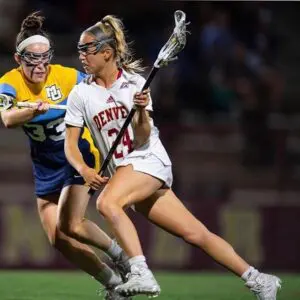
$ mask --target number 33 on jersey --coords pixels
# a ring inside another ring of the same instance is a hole
[[[73,68],[69,68],[58,65],[50,65],[49,74],[45,83],[41,84],[40,86],[34,85],[24,79],[19,68],[13,70],[5,74],[0,80],[0,93],[7,94],[13,97],[18,101],[28,101],[30,102],[45,101],[51,104],[66,104],[69,93],[74,85],[80,82],[84,75]],[[43,146],[50,147],[60,141],[63,141],[65,136],[65,127],[64,118],[65,112],[60,110],[50,110],[44,114],[39,115],[23,126],[23,129],[30,139],[31,145],[38,143],[43,143]]]

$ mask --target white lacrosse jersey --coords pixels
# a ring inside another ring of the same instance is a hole
[[[88,127],[97,146],[101,153],[102,157],[106,157],[126,118],[133,105],[133,99],[136,92],[140,92],[146,80],[141,75],[134,73],[132,74],[122,70],[121,74],[110,88],[103,87],[94,82],[88,84],[83,81],[74,87],[68,97],[67,110],[65,118],[66,124],[77,127],[84,127],[85,124]],[[159,138],[159,131],[154,125],[151,118],[151,132],[149,140],[146,144],[137,149],[133,149],[133,132],[131,124],[127,129],[121,141],[118,146],[108,167],[108,170],[111,176],[118,165],[122,162],[125,157],[147,157],[147,155],[154,154],[167,166],[172,165],[168,155]],[[150,98],[150,102],[146,109],[152,112],[152,101]]]

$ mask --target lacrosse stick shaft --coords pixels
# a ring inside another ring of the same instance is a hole
[[[150,73],[142,89],[142,92],[149,87],[153,79],[160,67],[166,66],[170,62],[177,59],[177,55],[184,47],[186,43],[186,27],[187,23],[185,22],[186,16],[183,11],[178,10],[174,12],[175,23],[175,27],[172,34],[167,42],[161,49]],[[133,118],[136,111],[136,109],[134,106],[129,113],[120,131],[101,167],[99,175],[100,173],[101,177],[107,168],[110,161],[116,149],[122,138],[125,131],[129,125]],[[94,191],[91,187],[89,190],[89,194],[93,195]]]
[[[26,102],[18,102],[17,101],[16,106],[20,108],[25,108],[36,107],[36,103]],[[61,105],[51,104],[49,105],[50,109],[66,110],[67,109],[67,105]]]
[[[11,96],[4,94],[0,94],[0,111],[4,111],[9,109],[13,107],[26,108],[36,108],[38,104],[38,103],[29,102],[25,101],[21,101],[17,102],[15,98]],[[67,106],[66,105],[62,105],[50,104],[50,108],[53,109],[66,110],[67,108]]]
[[[137,110],[133,107],[130,111],[126,119],[111,148],[101,167],[100,172],[101,175],[105,172],[111,159],[125,132],[132,120],[136,111]],[[153,67],[142,89],[142,91],[146,90],[150,85],[155,75],[159,69],[155,67]]]
[[[124,123],[108,153],[100,169],[99,175],[100,173],[101,177],[102,175],[106,170],[109,164],[111,159],[125,132],[132,120],[136,111],[137,110],[133,107],[130,111]],[[153,67],[142,89],[142,91],[146,90],[149,87],[159,68]],[[89,195],[93,195],[95,192],[91,187],[89,190]]]

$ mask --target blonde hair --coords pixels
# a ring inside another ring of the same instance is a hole
[[[136,72],[141,72],[145,69],[141,66],[142,60],[134,60],[133,56],[133,52],[126,41],[124,31],[124,27],[123,23],[120,19],[115,16],[111,15],[106,15],[102,20],[86,30],[84,31],[90,33],[94,35],[99,42],[103,39],[111,39],[115,42],[107,42],[115,51],[118,66],[131,73]]]

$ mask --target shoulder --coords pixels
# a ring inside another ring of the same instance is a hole
[[[75,68],[63,66],[64,65],[55,64],[51,64],[50,67],[50,72],[54,74],[62,77],[67,76],[73,76],[77,75],[77,71],[78,72]]]
[[[83,96],[86,96],[89,92],[89,85],[82,81],[82,82],[79,83],[73,86],[72,90],[70,91],[69,98],[71,97],[72,98],[81,99],[82,102],[85,97]]]
[[[94,85],[86,82],[85,78],[84,80],[83,80],[72,88],[72,93],[77,99],[81,99],[82,103],[83,102],[87,101],[85,100],[91,97],[91,95],[94,95],[95,89],[94,90]]]
[[[16,96],[19,85],[20,87],[20,82],[23,80],[21,72],[19,68],[15,68],[8,72],[3,75],[0,79],[0,93],[8,94],[14,97]]]
[[[91,84],[89,84],[84,80],[82,81],[76,85],[74,86],[72,90],[76,92],[76,93],[80,93],[85,92],[90,85]]]
[[[79,96],[80,94],[80,90],[82,89],[81,84],[82,86],[82,83],[78,83],[80,84],[74,85],[74,86],[70,92],[69,97],[69,99],[71,95],[75,95]]]
[[[145,79],[141,74],[135,73],[131,73],[127,72],[124,70],[123,69],[123,74],[124,78],[128,80],[128,81],[137,82],[145,81]]]
[[[130,73],[123,70],[123,76],[125,81],[130,84],[130,86],[134,87],[138,90],[140,90],[143,86],[146,80],[145,79],[141,74],[135,73]]]
[[[53,72],[54,74],[59,76],[65,79],[71,78],[72,80],[75,79],[78,84],[82,79],[86,77],[86,74],[72,67],[67,67],[62,65],[56,64],[54,65],[50,65],[50,72]]]
[[[62,85],[66,87],[68,91],[69,90],[74,86],[80,82],[82,81],[82,80],[87,75],[83,73],[74,68],[70,67],[63,66],[63,65],[56,64],[54,65],[50,65],[50,69],[49,74]]]
[[[3,82],[8,83],[14,83],[21,79],[22,77],[22,76],[21,72],[19,68],[14,68],[16,69],[13,69],[4,74],[0,79],[0,82],[3,83]]]

